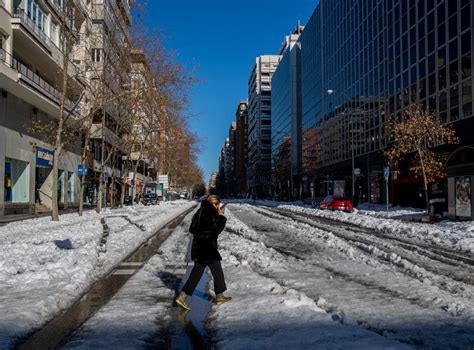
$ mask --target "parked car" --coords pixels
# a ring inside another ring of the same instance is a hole
[[[131,196],[125,196],[124,201],[124,205],[133,205],[133,202]]]
[[[143,205],[154,205],[159,204],[159,200],[157,194],[153,192],[151,192],[143,195],[142,202]]]
[[[346,197],[333,195],[329,195],[331,196],[326,196],[320,203],[319,208],[322,209],[337,210],[341,210],[347,212],[351,212],[353,211],[353,207],[352,203],[350,199]]]

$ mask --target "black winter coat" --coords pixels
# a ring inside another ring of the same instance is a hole
[[[195,215],[197,215],[197,228],[193,234],[193,238],[191,254],[192,260],[203,263],[207,263],[222,260],[217,248],[217,240],[218,236],[224,229],[226,222],[226,216],[220,215],[214,206],[206,200],[201,202],[201,206]]]

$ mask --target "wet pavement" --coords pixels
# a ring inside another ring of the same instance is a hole
[[[120,264],[106,277],[98,281],[91,287],[90,291],[86,294],[70,308],[56,317],[39,330],[33,334],[22,343],[17,346],[17,349],[54,349],[59,347],[66,341],[68,336],[76,329],[82,325],[92,314],[103,306],[108,300],[114,296],[117,292],[144,264],[154,254],[160,246],[183,220],[194,208],[191,208],[171,221],[161,229],[153,236]]]
[[[205,327],[205,322],[213,304],[213,298],[207,294],[209,279],[208,273],[204,273],[193,295],[193,296],[186,298],[191,310],[185,310],[175,304],[170,314],[171,318],[170,322],[150,340],[148,348],[153,349],[158,347],[172,350],[177,349],[183,350],[198,349],[212,349],[212,343]],[[186,281],[193,266],[190,264],[187,268],[184,277],[181,275],[159,276],[163,279],[168,277],[167,285],[174,284],[175,296],[177,296],[182,286]]]

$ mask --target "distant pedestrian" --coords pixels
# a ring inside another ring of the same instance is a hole
[[[226,217],[223,215],[225,211],[225,204],[221,205],[220,198],[215,195],[211,195],[207,199],[202,201],[200,209],[194,215],[189,229],[193,236],[191,255],[194,265],[188,279],[183,287],[181,292],[175,302],[185,309],[189,310],[190,308],[186,302],[186,297],[192,295],[207,266],[210,269],[214,280],[214,289],[216,296],[216,304],[221,304],[231,300],[231,297],[224,296],[223,292],[227,289],[221,264],[222,259],[218,251],[217,244],[218,235],[223,231],[226,223]]]

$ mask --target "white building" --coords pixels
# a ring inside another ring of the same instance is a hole
[[[86,69],[90,67],[110,66],[107,61],[116,57],[118,51],[130,46],[130,27],[131,17],[129,0],[76,0],[72,1],[58,0],[0,0],[0,184],[0,216],[14,214],[31,213],[51,209],[53,142],[37,126],[47,129],[57,123],[60,113],[64,52],[61,38],[63,30],[74,34],[74,42],[67,67],[68,83],[66,95],[65,110],[73,119],[84,115],[90,108],[88,103],[92,98],[89,88],[94,77],[89,72],[100,73],[100,69]],[[58,200],[60,209],[78,205],[80,189],[79,168],[81,161],[81,129],[73,133],[76,138],[64,145],[59,164]],[[117,146],[117,154],[112,156],[106,170],[107,174],[120,178],[121,160],[121,136],[111,130],[116,111],[116,106],[109,105],[105,107],[106,123],[104,127],[100,116],[91,129],[92,142],[88,147],[90,155],[88,184],[98,181],[97,173],[101,151],[101,139]],[[120,73],[109,69],[104,75],[111,73],[110,86],[113,94],[121,89],[121,84],[128,82],[118,76],[128,69],[120,69]],[[86,197],[90,195],[90,188],[86,186]]]
[[[277,68],[282,56],[278,55],[266,55],[257,57],[253,66],[248,82],[248,163],[247,176],[250,192],[260,196],[271,196],[271,79],[274,73]]]
[[[60,105],[63,58],[60,42],[64,5],[62,0],[49,1],[29,0],[0,0],[0,184],[0,216],[10,214],[31,213],[35,212],[35,196],[47,207],[51,208],[52,164],[52,146],[33,130],[36,122],[42,124],[55,123],[60,113]],[[79,149],[74,143],[64,149],[59,165],[59,204],[64,207],[77,204],[79,189],[77,166],[80,162]],[[77,113],[73,102],[84,87],[78,79],[70,79],[66,109],[68,113]],[[70,25],[80,28],[88,15],[82,1],[75,1],[73,11],[74,15]],[[73,77],[77,70],[71,60],[68,69],[69,76]]]

